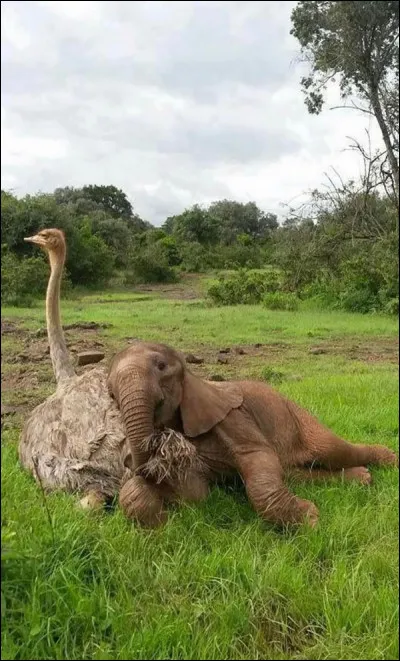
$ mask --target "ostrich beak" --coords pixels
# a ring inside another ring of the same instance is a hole
[[[39,235],[35,235],[33,236],[24,238],[24,241],[29,242],[31,242],[40,246],[44,246],[45,245],[45,241],[44,238]]]

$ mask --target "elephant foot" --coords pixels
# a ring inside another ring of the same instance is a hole
[[[366,486],[370,485],[372,481],[372,477],[370,472],[367,468],[363,466],[348,468],[343,470],[343,479],[347,481],[355,481],[361,484]]]
[[[317,525],[319,518],[319,511],[317,507],[310,501],[304,500],[296,497],[296,503],[298,511],[300,515],[298,523],[305,523],[313,528]]]
[[[370,446],[371,455],[371,459],[370,463],[378,465],[389,466],[389,465],[398,466],[398,457],[396,453],[385,446],[378,445]]]
[[[119,496],[119,502],[124,512],[128,518],[138,521],[142,525],[146,527],[156,527],[162,524],[166,521],[167,515],[164,506],[164,501],[157,486],[147,481],[139,475],[136,475],[125,482],[120,491]]]

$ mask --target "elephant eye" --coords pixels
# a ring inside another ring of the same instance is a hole
[[[160,371],[164,371],[167,366],[165,362],[164,361],[160,361],[157,363],[157,367]]]

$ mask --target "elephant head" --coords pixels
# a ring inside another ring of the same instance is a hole
[[[183,354],[165,345],[137,342],[115,356],[110,367],[108,379],[108,388],[120,407],[126,428],[128,442],[132,458],[131,468],[140,466],[146,462],[149,457],[142,444],[143,440],[152,434],[155,429],[167,426],[174,428],[180,427],[187,436],[192,438],[202,435],[224,419],[231,410],[240,406],[243,400],[240,388],[230,383],[219,384],[205,381],[189,372]]]

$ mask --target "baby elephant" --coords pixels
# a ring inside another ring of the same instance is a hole
[[[266,520],[282,524],[307,522],[314,526],[318,518],[318,511],[313,503],[296,497],[284,484],[284,475],[293,472],[307,480],[335,475],[369,484],[370,474],[365,467],[370,464],[385,465],[397,465],[397,455],[386,447],[377,445],[354,445],[339,438],[306,411],[263,383],[254,381],[216,382],[205,381],[190,372],[181,353],[165,345],[138,342],[116,355],[111,365],[108,380],[109,389],[119,404],[125,422],[130,455],[130,467],[134,469],[144,465],[149,459],[149,453],[142,441],[157,429],[168,427],[184,434],[194,444],[209,481],[230,473],[239,473],[245,485],[248,496],[257,512]],[[165,502],[171,499],[162,484],[151,483],[147,485],[155,499],[152,507],[161,513]]]

